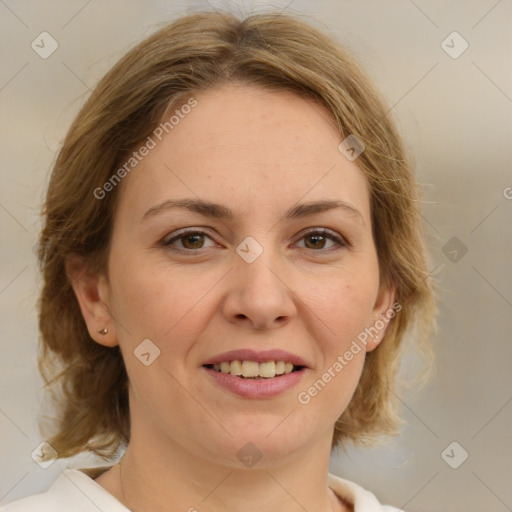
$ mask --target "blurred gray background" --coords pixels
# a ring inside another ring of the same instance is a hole
[[[424,191],[424,218],[434,274],[441,286],[439,329],[435,339],[437,361],[434,375],[424,391],[411,390],[404,398],[405,424],[401,437],[378,449],[350,449],[332,456],[331,472],[355,481],[375,493],[381,502],[405,508],[408,512],[499,512],[512,510],[512,345],[512,273],[510,267],[512,252],[512,71],[512,0],[447,1],[433,0],[354,0],[201,2],[151,1],[70,1],[0,0],[0,140],[1,148],[0,187],[0,316],[1,364],[0,379],[0,505],[26,495],[45,490],[67,464],[84,467],[90,460],[86,457],[56,462],[46,469],[36,464],[30,455],[41,442],[35,421],[43,399],[36,364],[37,325],[35,307],[39,283],[33,250],[40,224],[38,214],[51,164],[74,115],[101,76],[128,49],[155,30],[156,25],[199,7],[229,7],[242,14],[269,8],[305,14],[353,51],[385,96],[401,129],[417,159],[417,172]]]

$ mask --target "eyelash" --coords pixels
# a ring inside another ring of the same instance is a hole
[[[208,238],[213,239],[207,232],[196,228],[183,231],[168,240],[164,239],[162,243],[164,246],[181,253],[186,253],[189,255],[197,254],[204,248],[196,249],[188,249],[175,247],[171,247],[173,242],[191,235],[206,235]],[[325,228],[311,228],[303,234],[299,240],[310,236],[319,235],[336,243],[339,246],[335,250],[348,247],[348,243],[344,238]],[[309,249],[314,252],[331,252],[332,248],[327,249]]]

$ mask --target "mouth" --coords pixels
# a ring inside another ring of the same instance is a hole
[[[220,373],[227,374],[238,377],[241,379],[254,380],[264,380],[280,378],[291,373],[300,371],[306,366],[296,365],[288,361],[280,360],[275,361],[273,360],[262,362],[247,360],[233,360],[229,361],[224,361],[214,364],[206,364],[202,366]]]
[[[280,349],[259,350],[244,348],[222,353],[203,361],[202,368],[213,384],[242,399],[270,399],[285,393],[298,385],[304,378],[306,373],[310,368],[306,360],[296,354]]]

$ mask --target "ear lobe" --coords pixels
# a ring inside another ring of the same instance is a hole
[[[118,343],[115,331],[115,325],[111,316],[108,301],[108,283],[104,275],[96,275],[91,273],[84,258],[75,254],[71,254],[66,260],[66,273],[69,278],[91,338],[100,344],[111,347],[116,346]],[[108,329],[105,334],[100,333],[105,330]]]
[[[395,310],[395,306],[394,302],[396,293],[396,287],[392,284],[389,284],[380,286],[376,302],[375,303],[372,315],[372,324],[368,329],[371,333],[371,341],[367,346],[367,352],[373,351],[382,341],[390,322],[394,315]]]

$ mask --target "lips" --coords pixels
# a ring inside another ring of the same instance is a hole
[[[212,383],[232,395],[245,399],[270,399],[278,396],[298,386],[303,379],[307,371],[304,367],[290,373],[268,378],[254,377],[250,378],[246,378],[228,373],[219,372],[208,366],[204,366],[200,368]]]
[[[279,349],[265,350],[261,351],[248,349],[240,349],[219,354],[209,359],[202,365],[202,369],[212,382],[232,394],[245,399],[270,399],[290,390],[301,382],[310,366],[299,356]]]
[[[275,349],[260,351],[249,349],[240,349],[219,354],[209,359],[203,363],[203,366],[211,366],[225,362],[238,361],[253,361],[259,363],[265,363],[271,361],[282,361],[293,364],[296,367],[309,367],[305,361],[299,356],[283,350]]]
[[[230,362],[226,361],[219,364],[209,365],[205,365],[206,368],[212,368],[216,371],[223,373],[242,377],[243,378],[272,378],[279,375],[288,374],[294,371],[301,369],[302,367],[295,366],[291,363],[282,361],[270,361],[262,363],[259,363],[255,361],[243,361],[235,360]]]

